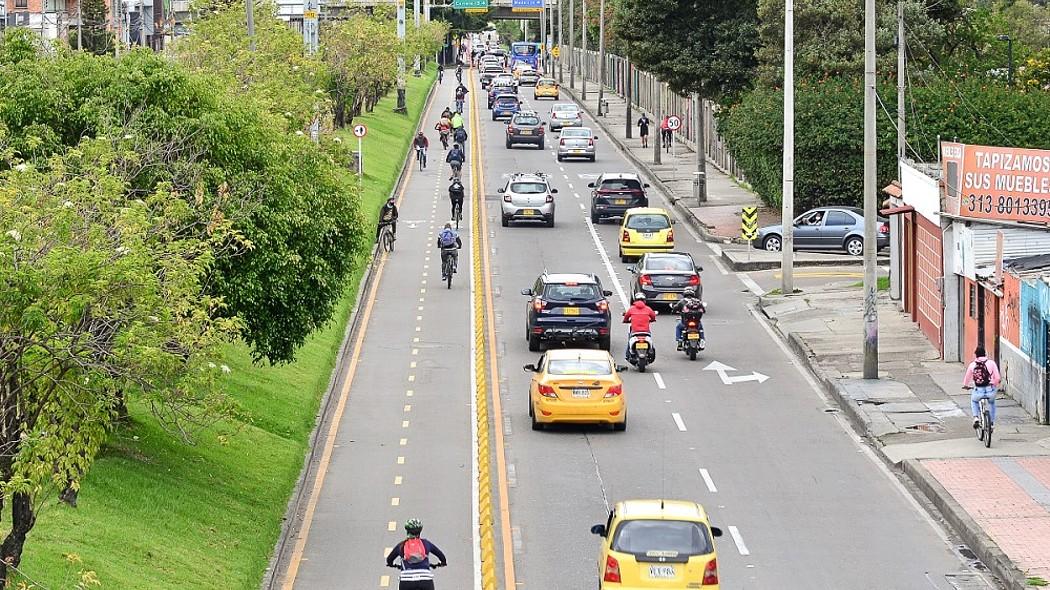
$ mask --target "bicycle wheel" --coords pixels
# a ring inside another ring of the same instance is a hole
[[[992,436],[993,425],[991,419],[990,412],[986,409],[983,413],[983,424],[985,432],[985,436],[984,441],[986,448],[990,448],[991,444]]]
[[[383,243],[384,249],[388,252],[393,252],[394,248],[394,237],[392,232],[388,229],[385,229],[383,236]]]
[[[453,265],[451,257],[447,257],[443,265],[443,274],[445,277],[447,284],[447,288],[450,289],[451,288],[453,271]]]
[[[454,218],[456,225],[456,229],[459,230],[460,228],[460,222],[462,218],[462,209],[461,205],[457,204],[454,211]]]

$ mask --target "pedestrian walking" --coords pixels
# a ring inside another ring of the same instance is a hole
[[[643,112],[637,123],[639,130],[639,134],[641,141],[642,148],[648,147],[648,140],[650,124],[651,123],[647,115]]]

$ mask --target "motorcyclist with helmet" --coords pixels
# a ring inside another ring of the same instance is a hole
[[[683,297],[672,306],[671,311],[679,314],[679,321],[676,326],[676,332],[677,350],[681,351],[683,348],[683,333],[685,326],[685,317],[688,315],[695,315],[698,317],[698,327],[700,335],[699,349],[702,350],[706,347],[705,335],[702,320],[699,319],[706,311],[706,304],[698,298],[696,288],[690,286],[683,289]]]
[[[623,316],[623,323],[630,324],[627,348],[625,352],[625,357],[630,358],[631,337],[637,334],[651,334],[651,323],[656,320],[656,312],[644,302],[646,298],[643,293],[639,292],[634,294],[632,305],[626,310]]]

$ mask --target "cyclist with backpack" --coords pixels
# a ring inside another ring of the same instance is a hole
[[[456,221],[456,210],[458,205],[460,213],[462,214],[462,209],[465,198],[465,188],[458,178],[454,179],[448,190],[451,207],[451,217],[453,221]]]
[[[444,271],[446,261],[450,256],[452,260],[452,272],[456,274],[458,267],[458,250],[462,248],[462,242],[458,234],[452,228],[450,223],[446,223],[443,229],[436,240],[441,253],[442,266],[443,272],[442,279],[448,278]]]
[[[432,569],[436,567],[443,567],[447,565],[446,557],[440,549],[428,540],[421,537],[422,525],[420,519],[409,519],[404,526],[408,537],[396,545],[387,556],[385,564],[389,567],[397,567],[394,560],[401,559],[398,590],[434,590],[433,573]],[[439,564],[431,564],[429,557],[433,553],[439,560]]]
[[[996,413],[996,406],[995,401],[998,388],[1001,379],[999,370],[994,360],[987,358],[985,348],[978,345],[975,350],[975,360],[968,365],[964,378],[963,387],[965,388],[972,383],[973,389],[971,396],[971,407],[973,418],[973,425],[975,429],[980,427],[980,402],[982,398],[988,400],[990,417],[993,424],[995,423]]]

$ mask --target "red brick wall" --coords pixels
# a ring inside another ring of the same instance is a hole
[[[943,308],[940,284],[943,273],[941,232],[938,226],[920,215],[914,215],[915,223],[915,278],[914,282],[915,292],[915,316],[920,328],[939,351],[943,352],[942,334],[943,318]]]
[[[10,14],[14,12],[27,12],[40,14],[43,10],[43,0],[27,0],[27,8],[19,7],[15,0],[6,0],[7,13]]]
[[[1001,300],[1000,316],[1000,335],[1017,348],[1021,348],[1020,335],[1020,281],[1018,277],[1006,271],[1003,277],[1003,296]]]

